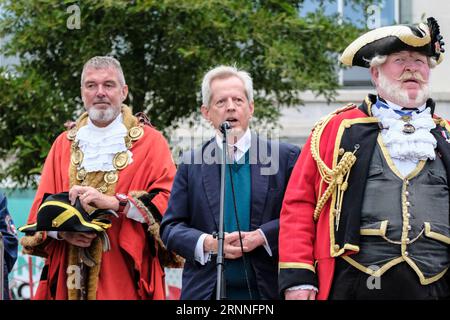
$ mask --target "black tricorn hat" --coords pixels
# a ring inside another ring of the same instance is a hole
[[[99,209],[89,214],[85,211],[80,202],[79,198],[76,199],[75,205],[71,205],[68,192],[62,192],[64,193],[52,194],[45,194],[37,213],[37,219],[36,223],[23,226],[19,228],[19,231],[27,233],[32,233],[38,231],[60,231],[83,232],[102,232],[111,227],[111,221],[104,218],[97,218],[101,215],[106,214],[112,214],[111,210],[107,210]]]
[[[427,18],[427,24],[422,23],[418,25],[397,25],[378,28],[364,34],[351,43],[345,50],[340,59],[343,64],[349,66],[359,66],[368,68],[372,58],[378,55],[387,55],[405,50],[416,51],[424,54],[435,59],[438,65],[443,60],[444,44],[438,23],[433,17]]]

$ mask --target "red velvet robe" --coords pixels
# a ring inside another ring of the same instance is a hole
[[[150,245],[155,247],[154,240],[150,243],[145,225],[121,215],[119,218],[112,218],[112,227],[107,231],[111,244],[111,250],[103,253],[98,282],[97,299],[165,299],[164,271],[158,260],[152,257],[150,253]],[[133,162],[120,172],[115,192],[128,194],[132,191],[144,191],[159,190],[159,194],[153,198],[152,202],[161,214],[165,212],[176,169],[167,143],[162,134],[149,126],[144,126],[144,135],[132,145],[131,149]],[[69,190],[69,174],[71,142],[64,132],[56,139],[48,155],[42,172],[41,181],[29,216],[28,223],[35,223],[37,210],[45,193],[57,193]],[[40,281],[35,299],[67,299],[67,251],[68,247],[65,241],[51,239],[45,247],[47,255],[46,263],[48,267],[48,279]],[[50,287],[56,283],[56,295],[51,294]],[[138,283],[134,280],[137,274]]]

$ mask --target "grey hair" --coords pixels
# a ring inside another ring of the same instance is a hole
[[[112,57],[108,56],[96,56],[90,59],[84,64],[81,76],[81,84],[82,86],[84,81],[85,75],[85,71],[89,68],[101,69],[112,68],[116,69],[118,73],[119,82],[122,87],[126,84],[125,79],[122,68],[120,62],[116,59]]]
[[[370,67],[375,67],[373,68],[379,67],[385,63],[387,59],[388,56],[386,55],[376,55],[369,61]]]
[[[221,78],[221,79],[235,76],[241,80],[244,84],[246,95],[250,103],[253,102],[253,82],[251,77],[249,73],[243,70],[239,70],[236,66],[229,66],[221,65],[212,69],[205,74],[203,78],[201,88],[202,92],[202,102],[204,106],[208,107],[211,99],[211,84],[214,79]]]
[[[386,55],[376,55],[376,56],[371,59],[372,60],[366,60],[369,61],[370,67],[379,67],[385,63],[387,59],[388,56]],[[429,67],[432,69],[436,67],[437,66],[437,62],[435,58],[433,57],[427,57]]]

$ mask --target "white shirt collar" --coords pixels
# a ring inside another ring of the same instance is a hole
[[[249,128],[248,127],[244,135],[234,144],[228,144],[230,148],[235,146],[237,149],[235,153],[235,161],[239,161],[245,154],[250,148],[251,144],[251,132]],[[218,134],[215,135],[216,142],[220,149],[222,150],[222,136]]]

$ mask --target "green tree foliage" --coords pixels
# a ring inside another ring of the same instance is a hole
[[[135,112],[146,111],[156,128],[163,129],[199,110],[200,103],[199,90],[202,75],[210,68],[220,64],[235,64],[249,71],[254,79],[256,102],[255,118],[267,123],[275,123],[282,106],[301,105],[297,92],[308,89],[331,98],[338,86],[336,73],[337,55],[357,35],[357,30],[347,23],[339,23],[336,16],[325,16],[321,10],[303,17],[298,14],[304,1],[284,0],[121,0],[98,1],[0,0],[2,14],[0,18],[0,38],[10,39],[0,51],[5,56],[18,56],[19,64],[0,70],[0,159],[7,159],[5,169],[0,174],[0,180],[8,177],[21,186],[33,184],[33,175],[40,172],[44,160],[53,140],[64,128],[64,122],[77,117],[83,109],[79,91],[81,70],[85,61],[96,55],[112,55],[121,61],[130,91],[128,102]],[[67,9],[76,4],[80,14],[80,28],[67,27],[77,13]],[[362,6],[364,1],[355,1]]]

